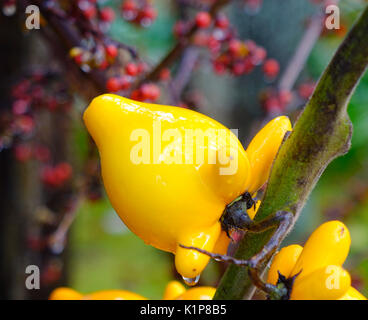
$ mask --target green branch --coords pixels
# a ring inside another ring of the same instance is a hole
[[[294,215],[296,220],[308,197],[325,168],[333,159],[347,152],[350,146],[352,131],[352,126],[347,113],[347,105],[354,90],[368,64],[368,5],[341,45],[320,79],[310,100],[295,125],[294,130],[282,146],[274,163],[264,198],[255,220],[261,220],[271,214],[280,210],[291,211]],[[214,299],[235,299],[250,298],[253,294],[254,288],[249,277],[247,268],[230,265],[224,275],[217,290]],[[239,259],[248,259],[260,251],[273,233],[275,229],[257,234],[247,233],[234,256]]]

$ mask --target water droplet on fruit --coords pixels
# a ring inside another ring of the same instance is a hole
[[[196,276],[198,277],[192,278],[183,277],[183,281],[189,286],[194,286],[199,282],[200,276],[201,275]]]

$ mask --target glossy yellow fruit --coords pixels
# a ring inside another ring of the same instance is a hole
[[[291,245],[281,249],[274,257],[270,268],[268,274],[267,282],[275,285],[277,283],[279,276],[278,272],[280,272],[284,277],[289,278],[290,275],[303,249],[300,245]]]
[[[186,289],[180,282],[176,281],[170,281],[166,287],[164,292],[163,299],[164,300],[173,300],[175,299],[186,291]]]
[[[316,270],[329,265],[334,265],[341,266],[344,262],[348,254],[350,248],[351,240],[349,231],[343,223],[339,221],[330,221],[323,224],[314,231],[308,239],[290,275],[292,276],[302,271],[297,278],[299,281],[304,277]]]
[[[59,287],[61,288],[56,288],[56,289],[52,291],[49,297],[49,300],[81,300],[83,297],[83,295],[76,291],[70,288],[64,287]]]
[[[329,265],[313,271],[306,276],[301,278],[297,277],[296,278],[292,288],[290,299],[293,300],[336,300],[345,294],[350,287],[351,283],[351,279],[349,273],[340,266]]]
[[[184,293],[178,297],[177,296],[176,300],[212,300],[216,290],[215,288],[211,287],[201,286],[203,287],[198,287],[192,288],[188,290]]]
[[[366,300],[368,299],[364,296],[358,291],[353,287],[350,287],[344,295],[339,298],[339,300]]]
[[[209,257],[194,250],[183,249],[179,245],[193,246],[212,252],[218,249],[224,251],[225,244],[219,220],[226,205],[252,187],[252,192],[266,181],[268,171],[281,141],[280,130],[289,130],[289,126],[281,124],[291,122],[285,117],[277,118],[270,123],[277,123],[266,127],[255,137],[262,147],[257,148],[254,142],[249,147],[252,154],[252,164],[237,137],[228,129],[214,120],[202,114],[183,108],[150,104],[138,102],[115,95],[107,94],[95,98],[86,110],[83,117],[87,128],[96,143],[100,153],[103,182],[109,198],[114,208],[126,225],[146,243],[176,255],[175,262],[177,270],[184,278],[196,278],[208,263]],[[261,180],[256,176],[262,173]],[[252,179],[258,179],[255,184]]]
[[[292,127],[289,118],[285,116],[280,116],[267,123],[264,128],[260,130],[250,143],[247,149],[246,149],[251,167],[252,177],[251,183],[247,191],[251,193],[251,194],[257,191],[268,179],[273,161],[275,158],[286,132],[292,131]]]

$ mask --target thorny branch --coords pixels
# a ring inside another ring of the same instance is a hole
[[[320,79],[312,96],[295,125],[293,131],[281,147],[272,169],[266,191],[260,208],[254,220],[259,221],[275,212],[283,210],[292,212],[295,216],[294,223],[297,219],[308,197],[324,170],[331,161],[349,150],[352,131],[352,126],[347,113],[347,105],[355,88],[366,69],[368,64],[368,5],[335,54],[332,60]],[[251,298],[254,292],[254,288],[247,272],[247,268],[230,265],[225,273],[213,299],[234,299]],[[274,230],[258,234],[246,234],[242,241],[235,255],[236,259],[249,259],[262,249],[272,235]]]

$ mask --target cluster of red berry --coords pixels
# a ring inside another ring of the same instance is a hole
[[[214,71],[218,74],[223,74],[227,72],[237,76],[250,73],[257,66],[263,64],[262,70],[269,80],[273,80],[278,74],[280,68],[278,62],[274,59],[270,59],[266,60],[267,52],[263,47],[257,45],[254,41],[250,40],[243,41],[236,38],[234,30],[231,27],[228,18],[224,15],[219,15],[213,20],[208,12],[198,12],[194,20],[195,25],[200,29],[195,35],[193,40],[196,45],[206,47],[211,51]],[[174,34],[179,38],[185,36],[193,25],[193,22],[186,23],[180,20],[174,27]],[[209,29],[213,24],[213,28]]]
[[[107,44],[97,44],[92,50],[88,50],[80,47],[73,47],[69,52],[70,57],[73,59],[76,64],[80,66],[83,70],[87,72],[93,68],[97,68],[101,70],[105,70],[109,66],[114,63],[115,60],[119,53],[118,46],[112,43]]]
[[[100,9],[97,5],[97,0],[77,0],[76,4],[81,13],[83,17],[89,20],[91,20],[95,19],[99,22],[106,23],[104,24],[109,24],[114,21],[115,17],[115,13],[113,9],[110,7],[105,7]]]
[[[160,94],[160,89],[156,84],[152,83],[144,83],[141,87],[137,89],[132,91],[131,97],[133,100],[149,102],[154,102],[159,98]]]
[[[146,63],[142,62],[134,63],[136,62],[130,62],[125,65],[124,70],[124,74],[117,76],[111,77],[107,80],[106,85],[107,90],[110,92],[115,92],[127,90],[131,87],[132,84],[136,79],[138,77],[147,70],[147,66]]]
[[[145,27],[149,27],[153,23],[157,16],[157,10],[152,6],[151,1],[147,0],[139,0],[141,1],[133,0],[124,0],[121,7],[122,16],[124,19],[137,25]]]
[[[276,114],[280,114],[285,111],[285,108],[289,105],[293,98],[293,94],[291,91],[287,90],[277,90],[273,88],[267,88],[261,93],[261,97],[260,98],[262,106],[266,112],[266,113],[274,115]]]
[[[49,72],[37,72],[22,80],[13,86],[12,91],[13,102],[11,113],[8,117],[9,121],[6,131],[2,138],[7,138],[8,142],[12,139],[14,156],[17,161],[24,162],[33,159],[38,161],[43,164],[41,178],[44,183],[50,186],[55,187],[61,186],[70,178],[72,170],[70,164],[63,162],[54,167],[48,164],[50,162],[51,154],[50,149],[42,144],[36,143],[32,137],[35,130],[35,125],[34,116],[36,111],[42,110],[52,112],[66,112],[70,110],[72,100],[65,88],[59,81],[56,81],[58,77],[55,73]]]
[[[24,162],[29,160],[32,158],[44,163],[48,162],[50,158],[50,151],[46,146],[38,144],[32,144],[27,142],[20,142],[22,143],[17,143],[14,147],[14,154],[17,161]]]
[[[305,100],[309,99],[313,92],[315,87],[315,82],[311,81],[307,81],[300,84],[295,92],[287,90],[277,90],[273,88],[268,88],[262,92],[260,97],[261,103],[265,111],[270,114],[279,114],[285,111],[286,107],[292,102],[294,98],[298,96],[300,99]]]
[[[66,162],[62,162],[53,166],[51,165],[46,165],[42,170],[41,174],[41,178],[42,182],[46,185],[54,188],[59,187],[63,185],[71,178],[72,172],[72,168],[70,164]]]
[[[65,91],[65,87],[60,87],[52,82],[54,75],[51,73],[45,73],[37,72],[27,78],[22,80],[13,86],[11,94],[13,99],[12,107],[10,113],[2,113],[1,118],[0,150],[8,147],[16,140],[25,140],[32,136],[35,128],[34,111],[38,110],[57,111],[68,111],[71,106],[71,99]],[[28,152],[25,148],[21,148],[18,154],[21,155],[18,159],[25,159]],[[54,87],[51,93],[47,89],[48,86]]]
[[[305,82],[304,82],[299,85],[297,90],[300,97],[301,98],[305,100],[309,99],[309,98],[312,94],[315,88],[316,83],[313,81],[307,81]]]

